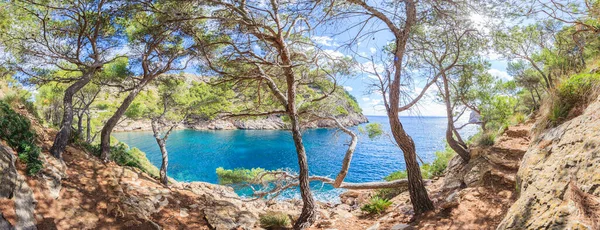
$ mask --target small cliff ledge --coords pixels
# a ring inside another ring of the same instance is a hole
[[[519,194],[518,200],[514,203],[497,229],[600,229],[600,166],[600,113],[600,97],[594,103],[590,104],[583,114],[554,128],[542,132],[533,142],[523,158],[517,176],[517,190]]]

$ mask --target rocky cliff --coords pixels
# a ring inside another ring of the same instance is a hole
[[[256,130],[262,130],[285,129],[288,127],[281,117],[272,115],[274,116],[270,116],[242,119],[228,119],[206,120],[198,118],[181,125],[179,128],[186,128],[200,130],[233,130],[237,129]],[[115,131],[142,131],[151,130],[151,125],[149,120],[123,120],[115,129]],[[353,126],[368,122],[368,120],[363,114],[353,112],[344,116],[338,116],[337,119],[345,126]],[[323,128],[336,127],[333,121],[323,120],[322,121],[312,122],[303,126],[307,128]]]
[[[520,196],[509,211],[497,229],[600,229],[600,161],[600,97],[594,103],[590,104],[583,114],[554,128],[544,131],[534,139],[530,147],[523,157],[517,176],[517,190]]]

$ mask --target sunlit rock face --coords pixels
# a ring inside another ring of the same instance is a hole
[[[597,100],[587,108],[583,114],[554,128],[545,131],[538,135],[525,154],[517,176],[517,192],[519,192],[519,198],[512,206],[497,229],[599,229],[600,197],[600,128],[600,100]]]

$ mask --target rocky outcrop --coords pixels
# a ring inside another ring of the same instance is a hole
[[[36,224],[36,220],[34,216],[34,210],[37,202],[33,196],[32,190],[29,186],[25,177],[19,173],[17,171],[15,164],[15,153],[8,147],[0,143],[0,171],[3,171],[0,175],[0,198],[7,198],[12,200],[14,205],[13,207],[16,219],[16,223],[12,224],[5,220],[3,216],[0,219],[0,226],[8,226],[8,228],[0,228],[1,229],[8,229],[12,228],[20,230],[32,230],[37,229]]]
[[[237,129],[252,130],[267,130],[286,129],[287,126],[280,116],[271,116],[252,118],[206,120],[197,118],[190,122],[183,124],[178,127],[180,129],[188,128],[198,130],[233,130]],[[125,120],[115,127],[115,131],[146,131],[151,130],[151,125],[149,121],[145,120]],[[368,122],[368,120],[364,115],[357,113],[352,113],[348,115],[336,117],[345,126],[353,126]],[[303,127],[310,128],[325,128],[336,127],[336,125],[333,121],[327,120],[322,120],[307,124]]]
[[[529,131],[531,126],[526,124],[522,124],[516,126],[510,127],[499,137],[495,140],[495,144],[490,147],[474,147],[471,150],[471,159],[468,164],[464,164],[462,158],[456,156],[449,161],[443,183],[442,190],[450,192],[462,188],[470,187],[487,186],[497,187],[501,186],[513,188],[516,182],[515,178],[521,159],[528,148],[530,140]]]
[[[0,198],[12,198],[14,193],[15,188],[16,186],[17,174],[15,166],[15,155],[13,151],[8,147],[4,145],[0,144],[0,171],[1,169],[0,177]]]
[[[514,203],[497,229],[599,229],[600,203],[600,144],[600,100],[597,100],[587,108],[583,114],[554,128],[542,132],[535,140],[525,154],[517,175],[517,190],[519,194],[518,200]]]

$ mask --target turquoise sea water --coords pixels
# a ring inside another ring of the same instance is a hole
[[[297,171],[297,158],[291,134],[284,130],[245,130],[211,131],[179,130],[173,132],[168,140],[169,162],[168,175],[179,181],[199,181],[218,183],[216,168],[223,167],[227,169],[259,167],[272,170],[284,168]],[[346,178],[346,182],[357,182],[380,181],[384,177],[394,171],[405,169],[401,151],[385,136],[371,140],[365,135],[361,135]],[[317,175],[335,177],[340,168],[350,138],[340,130],[320,128],[303,131],[303,139],[307,152],[310,175]],[[445,146],[444,136],[446,124],[446,117],[401,117],[404,127],[414,140],[417,148],[417,154],[426,162],[433,162],[435,151],[443,150]],[[113,134],[117,139],[132,147],[136,147],[145,152],[149,160],[159,168],[161,163],[160,151],[150,131],[146,132],[123,132]],[[315,196],[321,200],[335,200],[341,191],[319,183],[312,183]],[[380,123],[389,132],[388,117],[368,116],[369,121]],[[292,189],[281,196],[288,198],[297,197],[298,192]],[[467,136],[472,135],[476,130],[475,126],[462,132]],[[247,195],[250,189],[238,189],[237,192],[242,195]],[[358,127],[351,127],[356,132]]]

